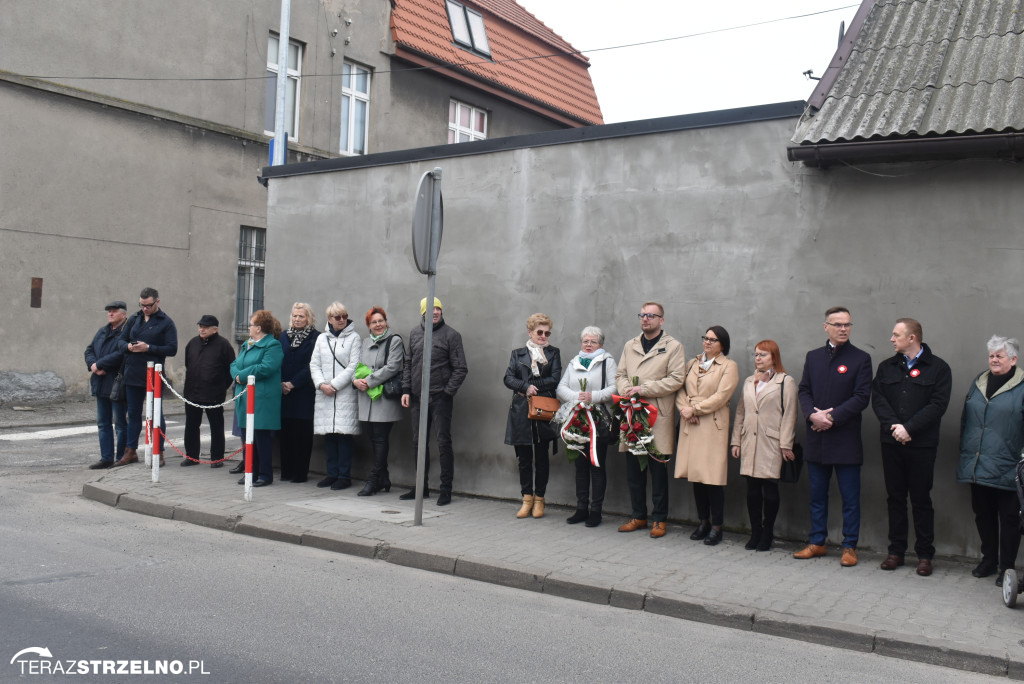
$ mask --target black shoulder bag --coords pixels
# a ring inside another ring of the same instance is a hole
[[[382,385],[382,393],[385,398],[392,399],[400,399],[403,393],[401,383],[401,371],[385,381]],[[383,366],[387,366],[388,358],[392,341],[389,337],[386,345]],[[404,348],[404,342],[400,335],[395,334],[393,337],[398,339]]]
[[[794,460],[790,461],[783,459],[780,474],[780,482],[794,483],[798,482],[801,474],[803,463],[802,446],[794,440],[792,448],[794,455]],[[781,399],[782,413],[784,418],[785,406],[784,394],[785,386],[785,376],[782,383]]]

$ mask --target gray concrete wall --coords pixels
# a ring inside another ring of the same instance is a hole
[[[525,343],[525,318],[539,310],[555,319],[553,342],[567,360],[578,348],[578,331],[592,323],[605,329],[608,349],[618,356],[625,341],[640,332],[636,315],[643,300],[657,299],[666,305],[665,328],[696,355],[700,336],[713,323],[727,327],[742,378],[752,373],[752,344],[765,337],[779,341],[787,369],[799,378],[805,352],[824,343],[823,311],[836,303],[850,307],[855,325],[851,341],[870,353],[875,364],[893,352],[888,341],[895,318],[912,315],[923,322],[926,342],[954,368],[954,389],[936,469],[937,546],[941,554],[976,554],[977,546],[967,487],[955,483],[959,416],[969,381],[986,366],[985,340],[993,333],[1021,335],[1019,304],[1024,286],[1016,276],[1024,265],[1024,240],[1018,228],[1024,201],[1022,168],[992,161],[815,170],[785,161],[785,146],[796,120],[783,120],[526,149],[271,180],[269,199],[268,303],[282,314],[296,298],[312,302],[319,313],[334,298],[345,302],[363,330],[360,313],[376,303],[388,309],[393,326],[405,334],[415,323],[427,280],[413,269],[409,239],[415,189],[421,174],[436,165],[444,170],[445,228],[436,286],[449,323],[463,333],[471,373],[455,404],[456,490],[512,499],[519,494],[515,457],[502,441],[510,396],[501,381],[510,350]],[[888,531],[876,419],[865,411],[862,546],[884,550]],[[784,485],[779,533],[796,539],[807,538],[806,476],[800,485]],[[554,458],[548,500],[566,504],[574,502],[572,469],[562,455]],[[736,462],[730,462],[726,525],[745,528],[744,490]],[[404,423],[392,441],[392,479],[412,483],[412,452]],[[608,510],[629,511],[622,456],[611,457]],[[671,486],[671,518],[692,520],[696,516],[689,485],[677,480]],[[833,489],[830,538],[840,540],[838,493]],[[369,454],[364,445],[355,472],[367,472]]]
[[[70,396],[88,394],[88,377],[82,352],[105,321],[104,305],[115,298],[127,301],[130,313],[137,308],[139,290],[148,285],[160,290],[162,307],[179,326],[180,347],[197,332],[195,324],[203,313],[215,313],[230,336],[234,310],[239,226],[265,227],[266,190],[255,181],[267,155],[267,146],[1,82],[0,109],[5,112],[5,153],[0,159],[0,290],[6,295],[0,299],[0,369],[29,375],[50,371],[63,380]],[[16,402],[53,400],[52,392],[26,392],[0,400]],[[42,307],[30,308],[30,288],[33,277],[43,277]],[[171,372],[180,374],[184,362],[180,356],[169,363]]]

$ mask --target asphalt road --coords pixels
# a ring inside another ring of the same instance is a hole
[[[92,475],[82,467],[95,458],[95,434],[84,433],[38,440],[0,441],[0,681],[57,681],[57,676],[20,673],[59,661],[176,661],[201,663],[203,674],[157,677],[165,681],[230,682],[523,682],[540,681],[663,682],[692,681],[711,682],[975,682],[995,679],[921,664],[574,601],[229,533],[121,511],[80,497],[81,485]],[[49,648],[52,658],[26,654],[10,664],[15,654],[28,647]],[[132,681],[136,675],[74,675],[97,681]]]

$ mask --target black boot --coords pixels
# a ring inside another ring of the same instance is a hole
[[[702,540],[706,538],[711,530],[711,526],[708,520],[701,520],[698,526],[690,536],[690,540]]]
[[[357,496],[365,497],[366,496],[371,496],[378,491],[372,475],[365,483],[364,487],[357,493]]]
[[[592,506],[588,517],[585,523],[585,527],[596,527],[600,525],[602,520],[602,510],[600,506]]]
[[[567,518],[567,524],[576,524],[587,520],[589,516],[589,512],[588,508],[577,508],[573,515]]]
[[[747,550],[755,550],[759,545],[763,534],[761,526],[753,527],[753,525],[751,535],[744,547]]]

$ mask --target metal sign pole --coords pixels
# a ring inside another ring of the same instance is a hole
[[[427,430],[429,411],[430,369],[431,368],[436,266],[442,234],[441,169],[437,167],[431,172],[425,173],[420,184],[413,230],[413,247],[418,269],[428,275],[428,292],[423,319],[424,327],[418,433],[414,526],[422,526],[423,497],[425,492],[426,449],[429,437]],[[425,242],[429,245],[426,255],[421,252]],[[429,226],[429,235],[423,235],[423,228]]]

